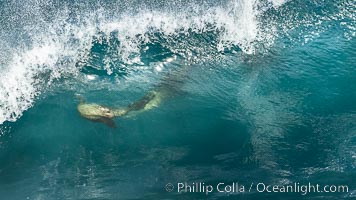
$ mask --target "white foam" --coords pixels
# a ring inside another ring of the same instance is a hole
[[[77,71],[74,64],[77,57],[82,56],[84,47],[89,45],[87,37],[90,31],[85,34],[87,38],[76,38],[74,32],[82,27],[71,28],[63,27],[61,34],[57,34],[60,23],[56,24],[50,24],[46,32],[41,35],[37,35],[32,38],[33,45],[29,44],[30,47],[24,49],[14,48],[11,55],[7,55],[12,59],[2,69],[0,76],[0,125],[5,121],[15,121],[22,116],[23,112],[32,106],[36,97],[37,97],[47,88],[51,85],[53,81],[59,78],[64,74],[69,73],[74,75]],[[79,43],[72,46],[69,43],[74,39],[78,39]]]
[[[38,84],[38,80],[35,79],[35,75],[44,70],[45,65],[49,64],[56,61],[52,58],[56,53],[57,49],[53,46],[49,45],[45,45],[47,46],[33,48],[24,54],[14,56],[13,62],[9,66],[0,76],[0,103],[1,107],[0,114],[0,124],[6,120],[10,121],[14,121],[23,114],[21,113],[30,107],[35,96],[36,96],[41,92],[36,88],[36,84]]]
[[[97,79],[97,76],[93,75],[87,75],[87,79],[89,80],[93,80]]]
[[[149,42],[149,37],[143,37],[135,38],[139,35],[143,35],[153,30],[162,34],[167,37],[177,35],[180,33],[187,33],[190,31],[200,33],[208,31],[208,25],[214,25],[213,29],[222,31],[221,35],[219,39],[218,45],[225,47],[231,44],[239,45],[240,48],[246,53],[254,53],[252,43],[258,39],[257,34],[264,35],[267,33],[259,32],[259,25],[256,16],[260,13],[257,9],[258,0],[241,0],[239,1],[232,1],[225,7],[215,7],[205,11],[207,12],[176,14],[178,13],[166,12],[145,11],[136,15],[129,14],[121,16],[117,21],[113,21],[101,24],[99,29],[108,34],[114,31],[118,31],[118,40],[122,42],[120,51],[125,59],[133,52],[139,53],[138,44],[141,42]]]
[[[274,7],[277,8],[279,7],[288,1],[289,0],[269,0],[269,2],[271,2]]]

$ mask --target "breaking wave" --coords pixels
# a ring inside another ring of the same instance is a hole
[[[300,5],[296,10],[295,4],[303,4],[299,1],[275,0],[229,0],[216,2],[202,1],[166,1],[162,2],[150,1],[119,1],[91,3],[83,0],[77,3],[52,1],[32,0],[24,1],[0,2],[1,7],[0,22],[1,26],[0,35],[0,71],[0,124],[6,121],[15,121],[34,104],[35,100],[45,93],[55,84],[61,84],[61,80],[68,77],[73,79],[84,74],[89,78],[96,76],[113,76],[118,79],[133,72],[148,70],[160,71],[162,63],[177,59],[190,63],[198,63],[203,61],[220,59],[227,55],[248,54],[264,54],[274,45],[276,40],[286,38],[292,41],[308,42],[330,26],[330,21],[335,21],[344,28],[345,36],[351,39],[355,36],[355,1],[339,1],[321,4],[321,1],[313,1],[304,7]]]

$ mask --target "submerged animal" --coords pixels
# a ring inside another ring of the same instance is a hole
[[[130,113],[135,114],[149,110],[159,106],[163,100],[174,96],[179,93],[184,81],[183,80],[185,76],[187,67],[183,67],[182,70],[170,75],[165,77],[161,83],[157,85],[154,89],[135,102],[129,105],[125,108],[110,108],[94,103],[86,103],[79,95],[78,98],[80,102],[77,108],[81,116],[87,119],[92,121],[104,123],[110,127],[116,127],[116,125],[112,118],[118,117],[131,116]]]

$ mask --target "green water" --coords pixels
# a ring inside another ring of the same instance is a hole
[[[214,49],[222,30],[198,33],[190,30],[181,35],[170,35],[163,31],[149,30],[146,36],[150,41],[140,43],[139,51],[128,55],[133,60],[138,55],[142,63],[133,64],[116,55],[122,41],[112,39],[121,32],[112,31],[113,38],[101,33],[95,36],[88,51],[74,58],[64,55],[51,67],[50,59],[32,68],[39,71],[30,85],[41,88],[39,94],[32,97],[24,91],[32,89],[23,83],[33,80],[24,75],[18,82],[5,82],[13,65],[7,65],[7,60],[0,60],[1,68],[5,75],[1,76],[0,89],[9,92],[0,99],[1,121],[11,108],[16,108],[14,112],[26,108],[25,103],[30,102],[31,106],[14,120],[10,116],[0,126],[0,199],[46,199],[213,199],[354,199],[356,195],[356,91],[356,61],[355,20],[350,15],[355,4],[351,1],[326,3],[310,1],[299,8],[295,5],[301,1],[289,1],[278,9],[266,10],[266,24],[281,23],[272,45],[258,43],[256,52],[251,54],[242,48],[244,43],[233,45],[221,52]],[[78,101],[75,95],[79,94],[88,101],[111,107],[125,107],[163,83],[173,84],[172,97],[164,100],[158,107],[132,116],[114,118],[117,128],[111,128],[102,123],[97,123],[81,117],[77,110]],[[257,188],[258,184],[285,186],[294,185],[347,186],[347,191],[324,192],[267,192]],[[191,185],[198,183],[215,188],[211,193],[196,191],[178,192],[179,182]],[[230,184],[239,182],[241,192],[217,192],[218,183]],[[64,40],[73,46],[80,45],[82,41]],[[47,77],[54,76],[57,68],[62,75],[53,79]],[[11,99],[11,92],[16,96],[18,91],[22,92],[19,98]],[[172,191],[167,191],[167,183],[173,184]],[[313,16],[319,17],[320,23],[313,21]],[[67,36],[63,31],[55,36]],[[300,16],[300,24],[293,16]],[[106,36],[114,41],[105,42]],[[18,84],[25,90],[15,89]],[[71,47],[62,51],[70,53]],[[337,12],[345,14],[338,18]],[[207,29],[215,24],[207,24]],[[62,66],[74,66],[67,69]]]

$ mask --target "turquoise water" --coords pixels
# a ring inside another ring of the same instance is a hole
[[[237,0],[215,2],[203,1],[151,1],[53,2],[33,1],[0,1],[0,47],[0,199],[179,199],[354,199],[356,195],[356,95],[355,88],[356,80],[355,1],[346,1],[258,0],[253,1]],[[159,85],[170,87],[173,94],[153,109],[130,116],[115,118],[116,128],[86,120],[77,111],[78,100],[75,96],[80,95],[88,101],[111,107],[124,107],[139,99],[148,92],[156,89]],[[273,192],[261,191],[261,183],[283,187],[294,185],[347,186],[347,191],[323,192]],[[178,192],[179,183],[211,185],[215,190],[208,194],[200,191]],[[218,192],[216,186],[222,182],[226,185],[238,182],[244,192]],[[173,191],[167,191],[167,183],[173,184]]]

